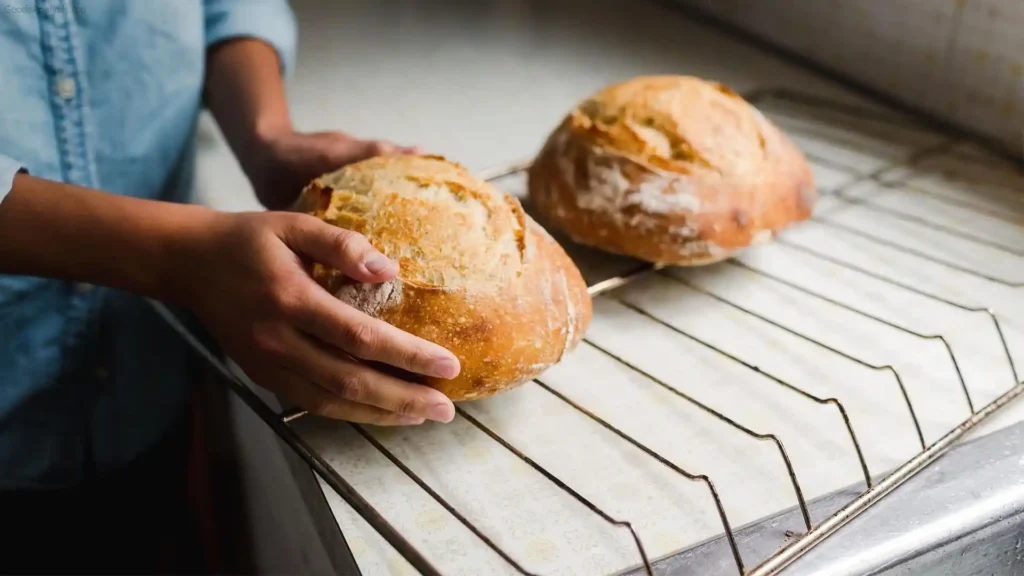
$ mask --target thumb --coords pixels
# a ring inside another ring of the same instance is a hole
[[[296,224],[289,232],[286,242],[294,250],[325,266],[331,267],[360,282],[373,283],[384,282],[397,276],[398,264],[373,247],[364,235],[329,224],[313,216],[302,216]]]

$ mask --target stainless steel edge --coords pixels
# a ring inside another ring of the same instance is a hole
[[[852,520],[937,459],[968,431],[1019,396],[1024,392],[1024,384],[1018,384],[991,403],[981,409],[919,454],[901,466],[836,513],[817,525],[787,548],[749,572],[749,576],[771,576],[779,573],[784,568]]]
[[[768,567],[785,576],[907,576],[912,575],[1007,576],[1024,574],[1024,423],[1019,423],[983,437],[956,445],[920,472],[903,478],[903,483],[855,517],[846,518],[844,524],[831,530],[830,536],[795,557],[776,556],[784,565],[766,563],[756,569],[765,574]],[[799,525],[799,512],[794,508],[737,530],[737,540],[747,562],[757,562],[779,553],[781,548],[798,536],[787,533],[787,528]],[[721,537],[654,562],[656,575],[700,574],[705,575],[730,574],[735,571],[729,548]],[[817,499],[809,503],[815,522],[822,523],[863,493],[862,483]],[[1010,391],[1019,395],[1021,385]],[[639,570],[628,573],[632,576],[644,573]]]

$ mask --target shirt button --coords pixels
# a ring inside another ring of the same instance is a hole
[[[66,77],[61,77],[57,82],[56,86],[58,95],[63,99],[69,100],[75,97],[77,88],[76,82],[72,78]]]

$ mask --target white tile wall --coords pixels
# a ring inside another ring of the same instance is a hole
[[[675,0],[679,3],[699,8],[784,47],[800,53],[911,104],[1001,141],[1013,151],[1024,155],[1024,0]]]

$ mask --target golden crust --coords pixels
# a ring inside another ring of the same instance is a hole
[[[461,360],[462,372],[453,380],[429,379],[423,380],[456,401],[482,398],[507,390],[536,377],[579,343],[591,320],[591,304],[582,275],[559,244],[523,211],[519,201],[443,158],[430,156],[379,157],[354,164],[310,182],[295,207],[335,225],[363,233],[376,248],[399,262],[400,272],[397,280],[377,285],[357,284],[319,265],[314,268],[314,279],[342,300],[397,327],[449,349]]]
[[[550,135],[529,172],[530,199],[544,223],[559,228],[576,242],[647,261],[676,265],[699,265],[719,261],[750,245],[765,241],[784,228],[809,217],[818,198],[810,165],[788,137],[747,102],[723,85],[688,76],[654,76],[637,78],[608,87],[578,105]]]

